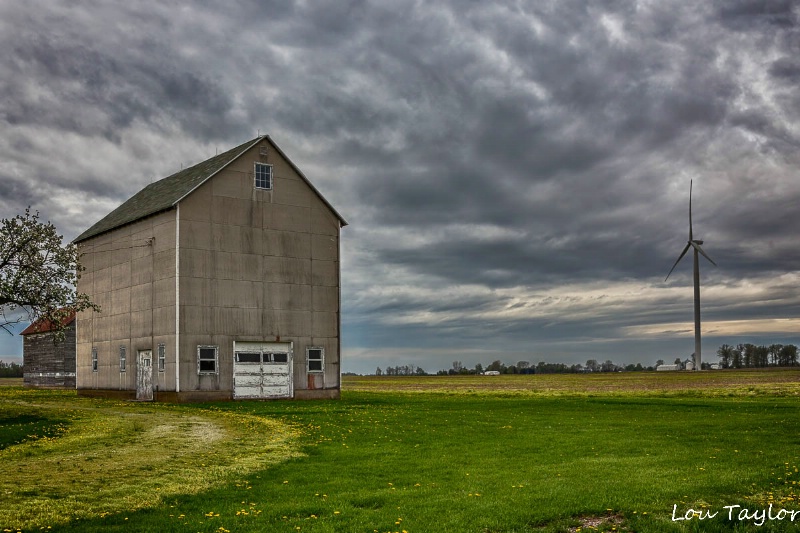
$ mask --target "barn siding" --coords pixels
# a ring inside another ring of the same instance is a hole
[[[180,297],[181,391],[233,392],[233,341],[293,342],[293,378],[295,397],[314,398],[339,397],[339,220],[277,150],[269,148],[267,156],[260,155],[260,145],[252,148],[180,202]],[[219,372],[215,375],[197,375],[197,345],[218,345]],[[273,165],[273,190],[261,190],[254,187],[254,165],[257,161]],[[325,365],[322,373],[307,374],[306,348],[324,347]]]
[[[64,340],[53,344],[54,334],[49,332],[24,335],[23,342],[23,379],[25,387],[58,388],[76,388],[76,330],[75,321],[66,329]]]
[[[175,389],[175,210],[168,210],[86,240],[79,244],[79,251],[84,254],[80,260],[85,268],[78,282],[78,291],[89,294],[94,302],[100,306],[101,312],[87,310],[78,314],[77,377],[77,389],[136,390],[136,359],[138,350],[152,350],[157,365],[157,345],[163,343],[167,348],[166,368],[164,372],[153,371],[153,385],[160,391]],[[119,372],[119,346],[126,347],[126,372]],[[98,352],[98,370],[93,372],[91,357],[92,347]]]

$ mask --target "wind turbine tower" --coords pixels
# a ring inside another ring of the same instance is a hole
[[[694,261],[693,266],[694,288],[694,316],[695,338],[695,370],[701,369],[701,336],[700,313],[700,295],[699,254],[702,254],[712,265],[717,266],[715,262],[709,257],[701,247],[704,241],[693,239],[692,218],[692,204],[691,200],[692,190],[692,181],[690,181],[689,216],[689,239],[687,244],[671,269],[665,279],[665,283],[672,272],[690,248],[693,248],[693,255]]]

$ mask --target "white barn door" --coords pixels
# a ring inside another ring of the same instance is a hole
[[[264,399],[291,398],[293,394],[292,371],[292,343],[234,342],[233,395],[235,399]]]
[[[152,370],[152,350],[142,350],[138,352],[137,361],[137,378],[136,399],[143,401],[153,401]]]

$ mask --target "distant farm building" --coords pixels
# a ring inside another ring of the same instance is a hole
[[[261,136],[145,187],[75,239],[85,268],[77,287],[101,307],[101,312],[82,312],[77,319],[77,388],[79,394],[170,401],[197,401],[252,398],[338,398],[340,394],[340,231],[347,223],[268,136]]]
[[[63,340],[56,340],[53,324],[45,320],[35,321],[20,333],[23,338],[23,382],[25,387],[52,388],[76,388],[76,318],[74,312],[66,317],[62,323],[65,328]]]
[[[682,369],[681,365],[675,364],[663,364],[656,367],[657,372],[658,371],[677,371]]]

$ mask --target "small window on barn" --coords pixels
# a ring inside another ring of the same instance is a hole
[[[271,360],[273,363],[277,363],[284,364],[288,363],[288,353],[275,353],[271,354]]]
[[[260,189],[272,189],[272,165],[256,162],[255,165],[255,188]]]
[[[307,348],[307,356],[308,372],[323,372],[323,367],[324,349],[315,347],[316,348]]]
[[[249,363],[260,364],[261,360],[261,352],[236,352],[236,363]]]
[[[91,353],[91,357],[92,371],[94,372],[98,372],[98,357],[97,348],[92,348]]]
[[[165,372],[165,367],[166,349],[165,344],[162,343],[158,345],[158,372]]]
[[[120,372],[126,372],[126,347],[124,346],[120,346],[119,349],[119,368]]]
[[[198,374],[218,374],[218,346],[198,346]]]

